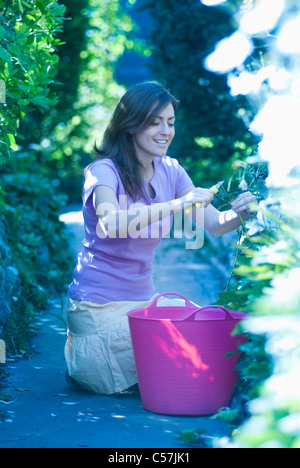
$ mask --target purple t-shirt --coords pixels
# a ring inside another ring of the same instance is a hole
[[[172,223],[172,217],[160,221],[142,231],[133,238],[129,236],[122,238],[110,238],[102,236],[99,227],[98,219],[93,206],[93,191],[96,186],[108,186],[115,191],[121,209],[126,209],[135,206],[133,200],[127,194],[116,167],[111,159],[103,159],[93,163],[87,171],[83,189],[83,211],[85,234],[82,251],[78,256],[77,266],[74,271],[73,280],[69,288],[68,295],[75,299],[95,302],[101,304],[118,301],[132,301],[149,300],[155,292],[152,277],[152,263],[154,256],[154,250],[163,236],[170,231]],[[144,194],[136,202],[145,205],[164,202],[175,199],[177,195],[192,184],[191,179],[176,159],[167,156],[162,158],[154,157],[154,174],[150,183],[154,191],[154,198],[151,198],[146,189],[146,182],[144,182]]]

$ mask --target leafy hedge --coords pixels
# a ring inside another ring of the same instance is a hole
[[[58,53],[60,60],[58,64],[57,84],[53,87],[59,99],[57,105],[48,112],[41,122],[36,121],[25,129],[34,147],[36,155],[45,171],[61,181],[61,187],[74,202],[80,202],[83,168],[91,162],[95,140],[99,141],[112,110],[125,90],[115,80],[115,68],[117,61],[124,51],[133,47],[133,41],[129,40],[129,36],[134,27],[134,23],[122,7],[122,2],[118,0],[113,0],[102,2],[94,0],[73,0],[67,3],[66,17],[70,19],[65,21],[63,33],[59,36],[63,43],[59,48]]]
[[[212,185],[226,176],[230,178],[232,170],[232,163],[241,159],[246,154],[250,155],[256,149],[256,138],[248,131],[247,122],[251,116],[252,110],[244,96],[233,98],[229,93],[226,77],[212,74],[204,68],[204,59],[213,49],[216,42],[234,30],[234,23],[228,11],[213,9],[205,6],[198,0],[187,0],[183,2],[175,2],[171,0],[142,0],[141,5],[149,10],[152,18],[152,25],[150,45],[152,52],[153,72],[156,78],[165,84],[180,101],[176,117],[176,136],[171,150],[188,170],[196,184],[203,186]]]
[[[251,3],[229,2],[233,5],[242,8],[236,11],[238,33],[244,30],[245,38],[253,48],[253,55],[245,57],[244,66],[234,70],[235,84],[234,93],[243,93],[255,107],[256,116],[251,125],[251,130],[260,137],[257,160],[261,158],[268,164],[269,173],[266,182],[268,190],[266,199],[261,203],[256,222],[245,233],[241,258],[235,271],[238,287],[232,284],[229,292],[243,300],[253,316],[242,325],[242,329],[250,334],[250,343],[243,347],[245,359],[239,364],[243,381],[249,384],[248,391],[244,393],[244,407],[248,414],[248,419],[233,435],[227,446],[237,448],[300,448],[300,400],[298,386],[300,364],[299,353],[300,331],[299,327],[300,285],[299,237],[300,219],[299,201],[300,197],[299,132],[295,122],[299,120],[300,106],[298,85],[300,48],[296,33],[299,23],[299,10],[293,0],[286,0],[272,17],[273,5],[266,5],[264,12]],[[247,88],[241,84],[247,81]],[[259,61],[252,59],[259,56]],[[257,30],[253,30],[254,23]]]
[[[0,247],[0,334],[3,324],[11,317],[5,329],[5,338],[11,352],[18,352],[23,349],[30,333],[30,324],[35,312],[43,308],[52,295],[66,290],[71,278],[74,262],[68,246],[68,237],[63,225],[59,221],[59,215],[67,200],[80,201],[83,168],[91,159],[90,151],[95,139],[101,137],[101,129],[112,108],[124,90],[114,79],[114,64],[125,48],[134,46],[126,35],[133,29],[133,23],[128,15],[124,14],[120,1],[99,2],[95,0],[73,0],[64,6],[59,0],[0,0]]]
[[[248,311],[251,315],[239,327],[237,331],[247,333],[248,341],[240,347],[242,354],[237,367],[241,377],[231,408],[224,408],[216,417],[234,424],[231,437],[215,441],[215,448],[300,448],[300,400],[298,387],[300,364],[299,344],[300,340],[299,314],[300,300],[300,239],[299,235],[300,219],[300,175],[299,154],[300,148],[298,124],[300,114],[299,71],[299,10],[293,0],[282,2],[274,14],[272,3],[264,2],[263,9],[251,0],[228,0],[221,6],[235,18],[237,34],[232,34],[216,45],[211,56],[209,71],[217,73],[229,72],[228,83],[231,94],[246,96],[253,108],[254,116],[250,129],[260,140],[255,157],[241,159],[239,172],[244,176],[240,188],[248,186],[257,190],[262,197],[256,217],[240,230],[239,241],[236,246],[236,261],[225,291],[221,294],[219,303],[228,307]],[[225,204],[235,192],[231,190],[222,194]],[[241,37],[248,44],[241,60]],[[188,435],[199,442],[199,430]],[[266,177],[260,178],[261,171],[267,169]],[[229,54],[228,41],[229,37],[231,45]]]
[[[58,193],[56,180],[52,180],[45,175],[33,151],[22,149],[21,144],[26,144],[27,134],[24,128],[24,121],[30,126],[34,121],[41,122],[41,115],[57,104],[58,100],[52,87],[57,71],[58,61],[57,48],[61,42],[58,36],[62,29],[65,7],[54,0],[24,0],[12,1],[0,0],[0,78],[3,90],[0,107],[0,161],[1,169],[0,209],[0,328],[5,324],[4,336],[9,351],[17,353],[24,349],[30,333],[30,325],[34,314],[45,306],[50,296],[65,287],[70,277],[71,254],[67,246],[67,237],[63,226],[59,221],[58,216],[65,198]]]
[[[50,86],[57,72],[58,57],[55,51],[60,42],[56,35],[62,28],[65,6],[60,4],[55,0],[17,0],[10,1],[0,0],[0,33],[1,37],[0,54],[0,78],[5,85],[6,103],[1,105],[0,119],[1,123],[0,134],[0,164],[5,162],[5,156],[12,150],[17,150],[18,147],[15,140],[16,136],[23,139],[22,135],[18,134],[21,120],[26,119],[33,110],[37,109],[43,112],[57,104],[57,98],[52,94]]]
[[[5,227],[5,239],[9,257],[2,258],[2,263],[6,271],[6,277],[0,278],[8,285],[10,292],[9,296],[4,290],[4,296],[11,312],[10,317],[3,335],[10,353],[18,353],[26,348],[26,344],[31,334],[31,322],[37,312],[41,311],[47,304],[49,299],[65,291],[71,278],[73,262],[73,256],[68,246],[69,240],[68,235],[63,225],[58,219],[62,207],[66,200],[65,196],[58,193],[54,182],[41,175],[37,167],[32,166],[30,173],[21,171],[17,174],[3,174],[2,182],[5,192],[11,194],[6,199],[6,203],[2,206],[0,219]],[[13,273],[13,277],[7,275],[8,270]]]

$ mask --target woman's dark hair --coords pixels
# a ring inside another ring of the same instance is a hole
[[[98,149],[95,144],[95,152],[103,158],[109,158],[113,160],[117,168],[126,191],[135,200],[137,195],[142,193],[142,189],[141,164],[137,157],[134,144],[133,135],[134,134],[148,127],[155,116],[169,104],[173,104],[174,110],[176,110],[178,102],[170,92],[157,82],[146,82],[137,85],[127,91],[118,104],[113,114],[109,124],[104,134],[101,146]]]

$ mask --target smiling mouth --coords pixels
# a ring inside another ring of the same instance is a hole
[[[165,145],[169,142],[166,140],[154,140],[155,143]]]

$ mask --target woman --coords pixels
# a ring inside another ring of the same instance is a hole
[[[65,353],[69,376],[82,387],[99,394],[110,394],[122,391],[134,385],[137,381],[128,323],[127,312],[133,309],[147,307],[155,296],[152,278],[152,268],[153,252],[163,235],[169,230],[173,214],[187,210],[194,219],[199,221],[199,210],[204,210],[204,227],[213,234],[220,235],[235,229],[240,225],[239,214],[245,221],[249,216],[249,206],[257,201],[250,192],[242,193],[232,204],[232,210],[221,213],[210,204],[214,197],[213,191],[207,189],[195,188],[189,176],[176,160],[165,155],[175,135],[175,113],[177,106],[177,100],[157,82],[147,82],[135,86],[124,95],[117,106],[104,135],[101,148],[96,150],[101,157],[86,169],[83,191],[83,212],[85,227],[85,239],[68,293],[69,298],[67,317],[69,330]],[[203,208],[193,208],[199,202]],[[162,298],[167,303],[171,300]]]

